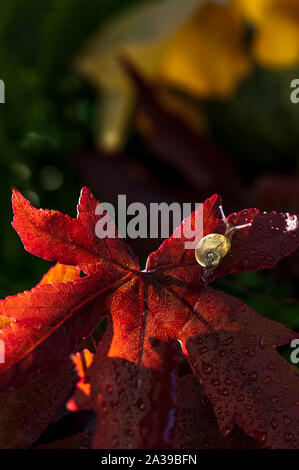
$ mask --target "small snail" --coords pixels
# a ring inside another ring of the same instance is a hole
[[[213,270],[217,267],[224,256],[230,251],[231,247],[232,238],[235,231],[253,225],[250,223],[238,226],[233,226],[228,223],[223,211],[222,206],[218,206],[221,213],[222,219],[225,224],[226,228],[225,234],[219,234],[215,233],[209,234],[201,239],[197,245],[195,252],[195,257],[198,263],[205,268],[209,270]]]

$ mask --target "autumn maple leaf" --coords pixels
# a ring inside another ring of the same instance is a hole
[[[208,399],[195,376],[193,375],[186,375],[180,379],[180,418],[179,433],[181,446],[184,448],[195,449],[253,449],[262,447],[259,442],[247,436],[237,425],[229,436],[223,436],[220,431],[217,422],[213,409]]]
[[[178,446],[179,384],[177,366],[178,343],[212,404],[221,433],[228,436],[236,423],[249,436],[270,448],[290,448],[298,446],[298,376],[278,354],[276,348],[291,341],[297,335],[282,325],[262,317],[239,300],[212,289],[203,276],[203,268],[195,261],[194,250],[186,250],[184,235],[177,239],[176,233],[162,244],[160,248],[149,256],[145,271],[140,271],[137,259],[121,238],[98,239],[95,234],[95,225],[101,216],[94,215],[98,202],[85,187],[79,201],[77,219],[54,211],[36,209],[15,190],[13,197],[15,218],[13,224],[28,251],[49,261],[75,266],[87,275],[79,279],[40,285],[28,292],[8,298],[0,302],[1,336],[7,348],[5,364],[0,365],[1,388],[20,386],[38,376],[41,370],[53,373],[71,352],[75,352],[104,316],[108,316],[108,328],[88,371],[89,387],[81,387],[71,403],[71,408],[89,408],[98,412],[98,428],[93,443],[94,447],[121,448],[169,448]],[[289,214],[261,213],[254,208],[227,217],[231,225],[252,224],[234,234],[230,251],[209,278],[209,282],[218,277],[253,270],[272,268],[278,261],[299,247],[298,218]],[[220,212],[221,198],[215,195],[203,203],[203,235],[226,232]],[[189,215],[193,227],[196,214]]]
[[[40,370],[33,381],[29,381],[29,376],[26,384],[16,390],[14,386],[10,387],[8,391],[0,393],[0,448],[28,448],[37,440],[42,432],[49,426],[71,392],[76,382],[76,375],[73,370],[72,361],[65,358],[62,364],[56,370],[55,375],[50,375]],[[60,265],[58,264],[51,268],[48,273],[44,275],[39,285],[45,285],[56,282],[61,283],[77,279],[79,275],[78,271],[75,267]],[[0,336],[1,338],[4,325],[8,325],[11,320],[7,317],[4,322],[1,314],[0,317]],[[24,328],[21,335],[26,334],[26,328]],[[34,324],[32,321],[32,327],[34,330]]]

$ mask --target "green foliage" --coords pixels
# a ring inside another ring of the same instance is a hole
[[[90,35],[113,15],[123,9],[139,3],[137,0],[86,0],[83,4],[81,0],[53,0],[43,28],[42,44],[41,65],[43,72],[43,76],[51,80],[54,74],[62,70],[80,48],[84,42]]]
[[[291,90],[290,85],[291,81],[299,75],[299,67],[289,69],[284,69],[276,71],[256,68],[250,77],[241,84],[236,94],[231,99],[210,101],[205,102],[205,108],[211,122],[212,131],[217,141],[226,147],[229,153],[233,155],[239,167],[243,168],[244,176],[249,179],[258,172],[285,171],[294,171],[298,161],[298,154],[299,136],[298,132],[299,120],[298,106],[294,105],[290,99]]]

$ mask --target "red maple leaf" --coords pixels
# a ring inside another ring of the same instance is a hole
[[[63,366],[57,369],[54,376],[50,376],[45,372],[40,371],[37,377],[31,382],[15,390],[11,387],[7,392],[0,392],[0,448],[28,448],[36,441],[44,430],[49,426],[71,392],[76,382],[76,375],[73,369],[72,362],[66,358]],[[57,264],[45,274],[39,285],[45,285],[51,283],[61,283],[77,279],[79,272],[75,267],[61,265]],[[8,326],[10,320],[7,316],[5,323]],[[0,325],[3,318],[0,314]],[[26,334],[26,328],[23,333]]]
[[[75,266],[87,275],[82,278],[65,282],[39,285],[30,292],[7,298],[0,303],[0,314],[4,320],[1,335],[7,347],[6,363],[0,366],[1,387],[18,386],[37,376],[40,370],[55,371],[70,353],[76,350],[104,315],[112,320],[90,368],[90,386],[82,406],[91,408],[98,412],[98,428],[94,441],[94,447],[170,448],[178,446],[178,395],[177,348],[179,344],[212,404],[221,433],[227,437],[236,423],[251,437],[272,448],[290,448],[298,446],[298,376],[276,351],[277,346],[289,343],[297,335],[282,325],[262,317],[237,299],[211,289],[202,275],[204,269],[195,261],[194,250],[185,250],[185,238],[173,236],[164,242],[159,250],[149,256],[145,271],[140,271],[136,258],[120,238],[97,239],[94,226],[100,217],[95,215],[97,202],[86,188],[82,190],[76,219],[55,211],[37,210],[15,190],[13,198],[15,216],[13,224],[28,251],[47,260]],[[260,213],[256,208],[230,215],[228,221],[231,225],[252,224],[234,234],[230,251],[209,278],[209,282],[220,276],[273,267],[280,260],[299,247],[299,230],[297,216],[273,213]],[[220,215],[220,197],[214,195],[203,204],[203,235],[225,232],[225,224]],[[194,212],[190,217],[192,227],[196,218]]]
[[[213,409],[205,393],[194,375],[188,375],[180,379],[180,419],[179,432],[181,447],[189,449],[256,449],[261,447],[257,441],[247,436],[237,425],[229,436],[225,437],[220,432]]]

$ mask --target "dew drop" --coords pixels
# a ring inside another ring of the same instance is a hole
[[[121,375],[118,373],[116,376],[116,384],[119,385],[120,385],[121,381]]]
[[[229,394],[229,390],[225,388],[221,389],[220,390],[219,388],[218,393],[223,396],[228,396]]]
[[[227,338],[226,338],[223,343],[225,345],[230,345],[233,341],[233,337],[231,336]]]
[[[205,347],[198,348],[197,351],[198,353],[202,355],[203,354],[204,354],[208,351],[208,347],[205,346]]]
[[[281,406],[277,408],[277,412],[279,412],[279,413],[284,411],[285,409],[285,408]]]
[[[231,428],[227,427],[229,426],[224,426],[221,430],[222,434],[226,437],[228,437],[231,431]]]
[[[264,442],[265,442],[267,436],[266,433],[255,430],[254,433],[254,438],[259,441],[263,443]]]
[[[204,362],[203,361],[202,369],[204,374],[210,375],[213,371],[214,369],[212,365],[208,363]]]
[[[285,416],[284,418],[284,422],[286,425],[290,425],[292,423],[292,419],[288,416]]]
[[[137,405],[140,410],[144,410],[145,408],[145,406],[144,402],[143,402],[140,400],[138,400]]]
[[[278,423],[276,419],[274,418],[272,418],[271,423],[272,428],[275,429],[278,427]]]
[[[211,381],[211,385],[215,387],[219,385],[220,383],[221,382],[217,379],[212,379]]]

